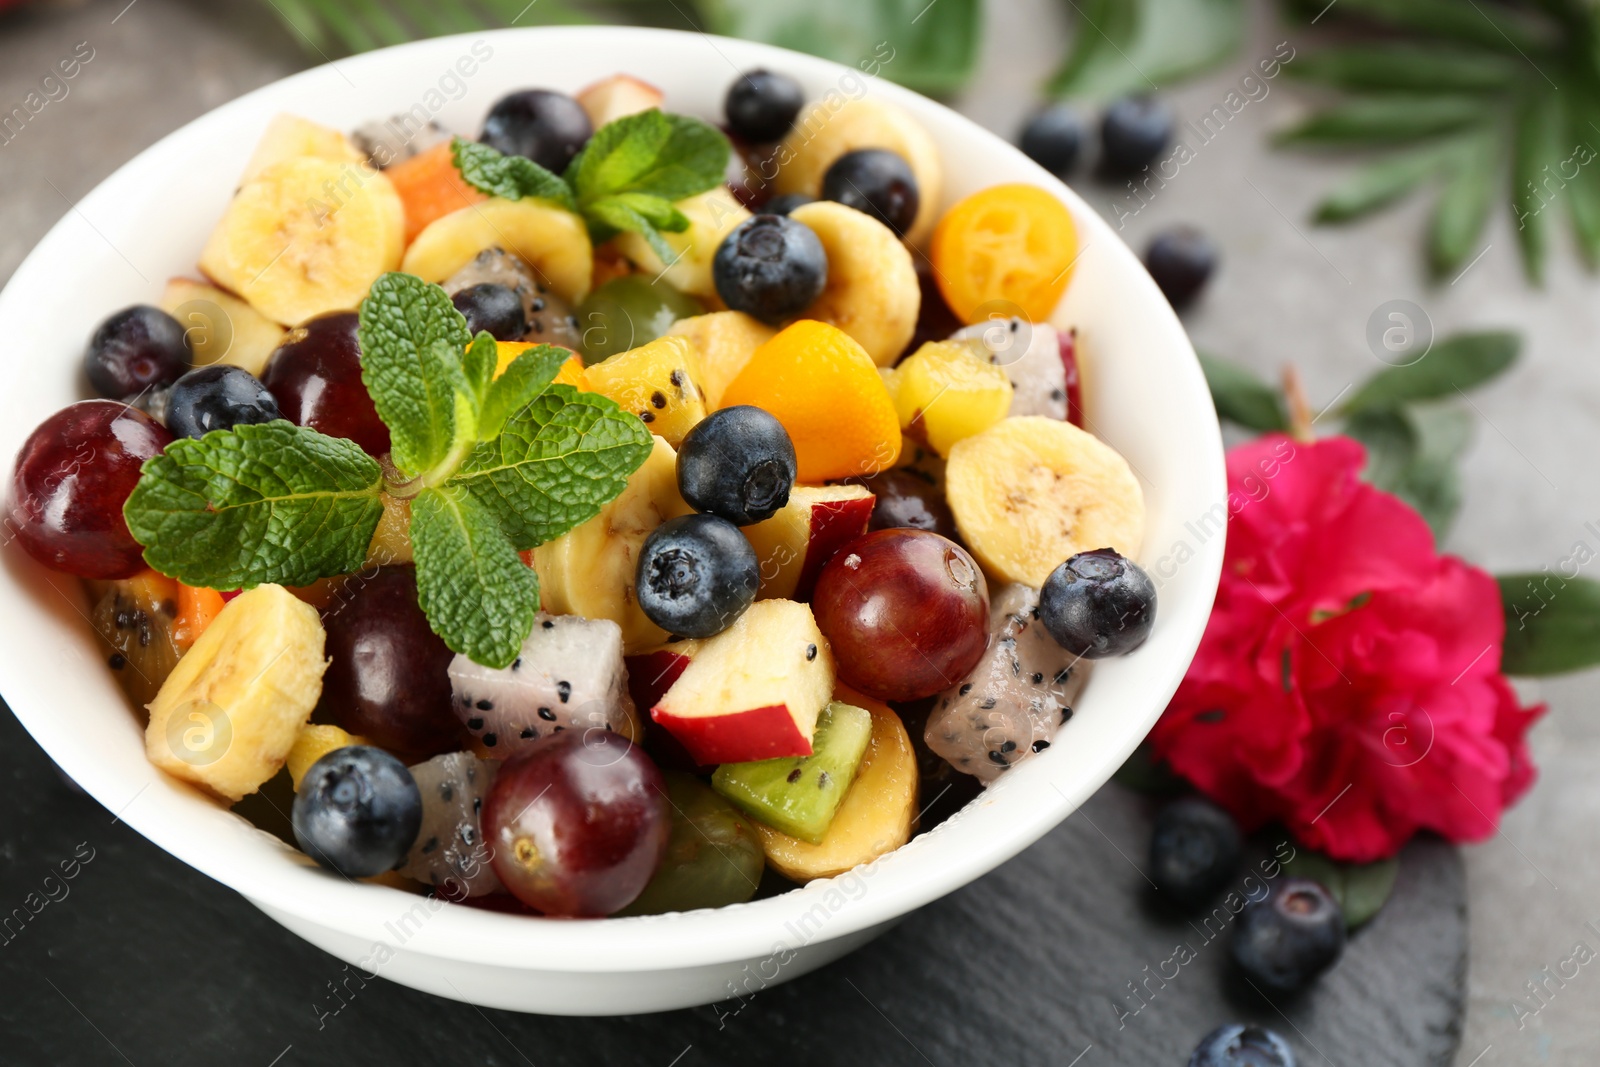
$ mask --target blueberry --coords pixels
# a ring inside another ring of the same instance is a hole
[[[762,409],[744,404],[720,409],[696,424],[682,441],[677,458],[677,481],[681,497],[697,511],[716,515],[742,527],[770,518],[787,503],[797,472],[797,459],[790,437],[778,420]]]
[[[734,524],[714,515],[698,514],[669,519],[648,536],[641,553],[635,582],[639,606],[651,621],[673,634],[693,638],[710,637],[728,628],[754,601],[759,583],[759,565],[754,549]]]
[[[1173,307],[1181,308],[1190,302],[1205,285],[1217,266],[1219,255],[1216,245],[1198,229],[1190,226],[1176,226],[1158,233],[1149,244],[1145,256],[1145,266]]]
[[[1026,124],[1021,134],[1020,145],[1022,151],[1046,170],[1059,177],[1064,177],[1075,167],[1080,156],[1084,138],[1083,122],[1075,110],[1064,104],[1051,104],[1036,111]]]
[[[521,297],[507,286],[487,282],[470,286],[453,294],[452,302],[466,319],[468,330],[474,337],[480,331],[487,331],[498,341],[518,341],[528,332],[529,326],[525,308]]]
[[[175,436],[197,438],[213,430],[227,429],[240,424],[264,423],[281,418],[279,406],[272,393],[253,375],[239,367],[225,364],[216,364],[189,371],[173,385],[167,402],[166,421],[168,428]]]
[[[126,399],[149,389],[170,385],[190,368],[192,353],[184,330],[178,321],[164,311],[148,305],[136,305],[117,312],[103,321],[92,336],[85,358],[85,370],[90,384],[97,394],[108,399]]]
[[[759,69],[742,74],[729,88],[725,102],[725,113],[728,130],[741,139],[758,144],[778,141],[789,132],[804,102],[804,94],[800,83],[790,76]]]
[[[1107,109],[1102,120],[1101,134],[1104,165],[1109,172],[1123,174],[1135,172],[1152,163],[1170,142],[1173,134],[1173,115],[1166,105],[1148,97],[1126,97],[1114,102]]]
[[[1276,1033],[1263,1027],[1241,1024],[1230,1024],[1219,1027],[1204,1038],[1191,1055],[1188,1067],[1296,1067],[1296,1059],[1286,1041]]]
[[[1231,957],[1250,980],[1272,992],[1286,993],[1298,990],[1332,965],[1341,955],[1345,940],[1345,925],[1341,907],[1321,884],[1304,878],[1288,878],[1272,887],[1265,899],[1247,904],[1239,916],[1230,949]]]
[[[821,293],[827,281],[827,256],[819,239],[810,228],[785,216],[762,214],[743,221],[720,244],[713,258],[713,277],[718,294],[729,307],[775,325],[807,308]]]
[[[326,753],[306,771],[292,805],[292,821],[295,837],[302,850],[321,865],[348,877],[371,877],[398,867],[418,835],[422,817],[422,802],[419,789],[406,766],[384,750],[366,745],[351,745]]]
[[[574,98],[558,92],[534,89],[514,92],[503,97],[493,105],[485,119],[480,141],[507,155],[522,156],[559,175],[563,173],[573,158],[593,134],[592,121]]]
[[[775,215],[786,216],[797,208],[809,203],[815,202],[816,198],[805,193],[789,193],[775,196],[764,205],[762,209],[763,213]]]
[[[1172,802],[1159,813],[1155,821],[1150,844],[1151,877],[1162,893],[1175,902],[1186,907],[1197,907],[1206,903],[1229,884],[1239,867],[1242,856],[1242,839],[1238,826],[1230,815],[1209,801],[1199,798],[1184,798]]]
[[[901,237],[910,228],[917,215],[920,203],[919,187],[908,163],[898,154],[882,149],[868,148],[846,153],[833,163],[823,175],[822,199],[838,202],[875,217]]]
[[[1156,609],[1156,588],[1144,570],[1109,547],[1077,554],[1052,571],[1042,588],[1039,608],[1046,629],[1062,647],[1079,656],[1094,659],[1125,654],[1143,644],[1154,624]]]

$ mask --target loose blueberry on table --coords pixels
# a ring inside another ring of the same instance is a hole
[[[109,669],[147,722],[146,753],[155,765],[230,805],[287,773],[296,841],[323,868],[510,914],[594,917],[735,905],[775,878],[799,883],[845,873],[917,833],[919,767],[977,790],[1059,744],[1086,675],[1079,656],[1128,653],[1154,625],[1154,595],[1136,564],[1145,522],[1142,491],[1123,457],[1067,420],[1075,366],[1050,319],[1072,277],[1078,236],[1069,210],[1042,188],[1009,183],[944,202],[942,160],[914,115],[876,97],[851,102],[837,129],[814,137],[798,117],[812,100],[783,72],[750,71],[728,87],[725,120],[744,158],[710,122],[662,110],[663,92],[620,74],[573,95],[533,86],[495,102],[476,141],[433,130],[415,144],[387,145],[370,124],[357,140],[297,117],[276,118],[196,263],[206,280],[176,278],[159,297],[82,326],[91,339],[82,363],[95,394],[44,419],[16,458],[7,513],[17,544],[38,563],[86,580],[91,620]],[[226,741],[191,747],[190,715],[225,708]],[[352,169],[361,175],[335,211],[311,217],[302,206]],[[199,305],[211,327],[188,332],[171,315]],[[1144,117],[1129,128],[1150,146],[1161,132]],[[883,702],[927,700],[906,718]]]

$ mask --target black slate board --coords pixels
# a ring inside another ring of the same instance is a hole
[[[1200,1036],[1224,1020],[1247,1019],[1269,1024],[1289,1037],[1303,1064],[1442,1065],[1450,1063],[1460,1034],[1466,958],[1465,888],[1458,854],[1440,841],[1418,841],[1407,851],[1393,898],[1313,992],[1295,1003],[1269,1004],[1225,980],[1225,943],[1160,910],[1138,870],[1147,841],[1150,801],[1111,784],[1039,844],[996,872],[909,917],[884,937],[836,965],[738,1002],[661,1015],[573,1020],[484,1011],[376,980],[341,993],[345,1006],[335,1014],[328,984],[348,977],[343,964],[283,930],[239,897],[168,856],[66,784],[12,716],[0,715],[0,798],[6,814],[0,845],[0,914],[55,895],[31,918],[0,935],[0,1064],[229,1064],[233,1067],[294,1067],[305,1064],[642,1065],[664,1067],[703,1065],[936,1064],[1181,1065]],[[60,881],[58,863],[91,851],[70,881]],[[1197,953],[1173,978],[1171,958],[1181,942]],[[1151,990],[1136,1014],[1127,982]]]

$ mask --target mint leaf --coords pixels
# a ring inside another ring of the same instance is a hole
[[[490,386],[479,417],[478,427],[480,439],[485,440],[498,436],[509,418],[523,409],[543,392],[572,353],[567,349],[542,343],[520,354]]]
[[[466,489],[486,510],[495,515],[516,549],[523,550],[545,543],[597,514],[602,506],[617,496],[654,447],[652,437],[639,417],[621,410],[612,400],[565,385],[549,385],[508,419],[497,439],[481,443],[468,455],[449,485]]]
[[[391,460],[405,475],[424,475],[447,460],[463,438],[475,434],[476,394],[463,369],[463,351],[471,340],[463,317],[442,289],[410,274],[391,272],[379,277],[360,306],[359,344],[361,348],[362,378],[391,437]]]
[[[480,410],[494,380],[499,358],[498,347],[493,336],[486,331],[479,331],[467,348],[462,361],[464,375],[476,401],[474,406]],[[492,433],[484,433],[480,424],[479,433],[483,436],[492,436]]]
[[[565,176],[583,209],[596,200],[621,194],[642,193],[668,201],[677,201],[707,191],[723,182],[731,151],[728,140],[720,131],[701,120],[651,109],[602,125],[571,164]]]
[[[538,587],[535,572],[523,563],[492,513],[482,508],[464,488],[449,486],[424,490],[412,501],[410,530],[416,567],[419,602],[431,627],[450,648],[485,666],[502,668],[512,664],[531,630],[538,607]]]
[[[688,228],[689,220],[669,202],[642,194],[624,194],[598,200],[586,206],[585,212],[590,224],[591,237],[602,241],[617,231],[637,233],[643,237],[663,263],[671,264],[680,254],[660,236],[661,229],[678,232]],[[665,220],[669,225],[660,225],[655,219]]]
[[[562,178],[525,157],[504,155],[488,145],[466,141],[458,137],[451,142],[452,158],[463,179],[470,185],[489,196],[512,200],[535,198],[548,200],[568,210],[576,210],[572,189]]]
[[[381,512],[381,468],[355,444],[280,420],[213,432],[200,439],[179,439],[145,463],[139,482],[123,508],[130,532],[145,549],[144,559],[157,570],[190,585],[227,590],[267,583],[303,585],[324,577],[350,572],[361,567]]]

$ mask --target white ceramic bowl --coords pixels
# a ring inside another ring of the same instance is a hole
[[[800,975],[853,950],[917,908],[977,878],[1039,839],[1106,781],[1149,730],[1179,682],[1202,634],[1221,566],[1223,537],[1215,519],[1225,491],[1222,445],[1205,383],[1183,329],[1138,260],[1081,200],[1001,139],[938,104],[850,68],[772,47],[690,33],[593,27],[502,31],[427,41],[339,61],[264,87],[191,122],[133,159],[69,211],[25,261],[0,296],[0,371],[4,376],[0,455],[9,459],[44,416],[81,397],[77,362],[95,322],[122,305],[154,301],[167,277],[188,274],[268,119],[285,110],[343,129],[421,105],[447,128],[470,135],[501,93],[532,84],[572,91],[616,71],[634,74],[666,90],[667,109],[714,118],[735,73],[761,65],[792,73],[815,99],[830,91],[883,97],[911,111],[931,132],[945,160],[949,201],[999,181],[1027,181],[1050,189],[1070,207],[1080,230],[1082,256],[1055,322],[1080,330],[1090,428],[1127,457],[1142,481],[1149,510],[1143,562],[1160,582],[1159,619],[1148,643],[1131,657],[1099,663],[1070,723],[1050,750],[1021,765],[954,818],[866,868],[766,900],[713,911],[602,921],[541,920],[439,904],[393,889],[346,882],[146,762],[141,727],[94,646],[78,581],[46,571],[13,547],[0,554],[0,690],[21,722],[64,770],[117,816],[176,857],[234,889],[288,928],[349,963],[442,996],[509,1009],[576,1015],[619,1014],[711,1003]]]

